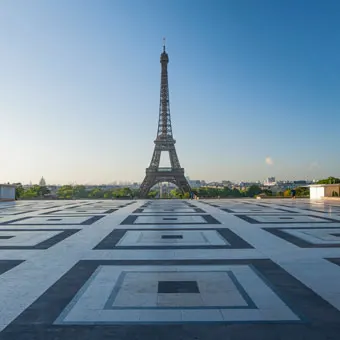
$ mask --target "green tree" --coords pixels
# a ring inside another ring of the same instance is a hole
[[[220,191],[219,195],[222,197],[228,197],[232,196],[232,190],[230,188],[226,187],[225,187],[221,190]]]
[[[105,191],[103,197],[107,199],[112,198],[112,191]]]
[[[26,199],[36,198],[37,196],[37,192],[33,190],[30,188],[29,188],[25,190],[24,191],[21,195],[21,198]]]
[[[46,186],[33,185],[25,190],[22,187],[18,189],[18,194],[19,194],[21,198],[27,198],[25,199],[32,198],[43,197],[51,192],[50,191]]]
[[[272,196],[273,195],[272,191],[268,189],[265,189],[261,192],[267,196]]]
[[[182,198],[182,192],[177,188],[174,189],[170,191],[170,195],[171,197],[179,199]]]
[[[74,195],[74,189],[72,185],[64,185],[58,189],[56,195],[57,193],[57,197],[61,199],[72,199]]]
[[[296,190],[296,196],[301,197],[309,197],[310,193],[309,188],[307,187],[297,187]]]
[[[148,198],[154,198],[159,194],[158,191],[154,190],[151,190],[148,194]]]
[[[24,189],[21,183],[18,183],[16,186],[15,194],[15,198],[16,200],[22,197],[23,194],[25,190]]]
[[[284,197],[290,197],[291,195],[291,191],[292,190],[288,189],[284,191],[283,194]]]
[[[85,186],[81,185],[77,185],[73,187],[73,197],[78,199],[83,198],[88,198],[88,193],[85,188]]]
[[[89,192],[88,197],[93,198],[103,198],[104,194],[104,191],[100,188],[95,188],[93,189]]]
[[[317,184],[335,184],[340,183],[340,179],[338,178],[336,178],[331,176],[326,179],[323,179],[318,181]]]
[[[132,197],[132,192],[130,188],[126,187],[125,188],[121,188],[119,191],[119,193],[120,197],[124,198],[128,198]]]
[[[245,195],[242,193],[242,192],[235,188],[233,188],[232,191],[232,197],[241,197]]]
[[[39,196],[44,197],[46,195],[50,194],[50,190],[45,186],[39,186],[38,192],[39,194]]]
[[[256,195],[260,194],[262,191],[260,187],[256,185],[253,185],[251,186],[247,189],[246,194],[249,197],[254,197]]]

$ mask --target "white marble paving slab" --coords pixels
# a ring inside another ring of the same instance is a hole
[[[48,231],[6,231],[0,230],[0,247],[3,246],[34,246],[47,240],[63,232],[61,231],[52,231],[54,230]]]
[[[176,246],[180,245],[185,246],[197,246],[220,245],[231,245],[225,240],[224,240],[218,232],[214,230],[205,230],[199,231],[195,230],[191,231],[180,230],[168,231],[133,231],[129,230],[116,245],[116,247],[123,246],[172,246],[170,245]],[[170,238],[163,238],[169,236],[167,237],[180,236],[183,238],[178,238],[174,239]]]
[[[191,223],[208,223],[205,219],[200,216],[179,216],[169,215],[165,216],[164,215],[160,216],[138,216],[134,223],[137,224],[147,223],[154,224],[162,223],[163,224],[170,224]]]
[[[301,229],[295,228],[297,229],[282,229],[282,231],[288,234],[295,236],[312,244],[339,244],[340,247],[340,228],[317,229]]]

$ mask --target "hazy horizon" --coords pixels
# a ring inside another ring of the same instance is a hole
[[[315,179],[339,175],[340,161],[334,154],[340,120],[340,80],[339,45],[340,23],[338,16],[340,5],[338,1],[245,1],[213,1],[173,0],[82,1],[5,0],[0,3],[0,157],[0,183],[15,182],[38,183],[42,175],[51,184],[86,183],[90,184],[122,181],[141,182],[152,155],[158,120],[160,72],[159,56],[162,49],[162,37],[166,37],[169,66],[170,107],[173,131],[180,163],[189,179],[249,181],[261,180],[273,176],[279,179]]]

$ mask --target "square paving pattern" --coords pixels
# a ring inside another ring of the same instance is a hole
[[[229,339],[294,340],[309,339],[314,340],[339,339],[340,323],[340,202],[281,199],[218,199],[214,200],[113,200],[21,201],[0,203],[0,340],[67,339],[171,340],[175,339],[206,340],[214,338]]]

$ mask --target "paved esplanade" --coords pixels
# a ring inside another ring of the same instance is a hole
[[[185,201],[179,200],[141,201],[26,201],[0,204],[0,340],[43,339],[117,339],[121,340],[234,339],[290,339],[340,339],[340,206],[335,203],[311,203],[307,200],[232,200]]]

